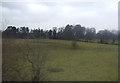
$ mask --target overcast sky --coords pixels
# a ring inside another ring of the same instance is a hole
[[[114,29],[118,29],[118,1],[120,0],[77,0],[71,1],[73,0],[67,1],[68,0],[53,1],[49,1],[47,0],[43,2],[44,1],[30,0],[31,1],[25,0],[20,2],[20,0],[17,1],[13,0],[15,1],[8,0],[10,1],[5,0],[1,2],[3,3],[1,5],[0,3],[0,7],[2,10],[2,23],[4,26],[6,22],[7,25],[13,25],[17,27],[23,26],[27,26],[32,29],[40,27],[41,28],[46,29],[50,29],[53,27],[60,27],[65,26],[68,24],[73,24],[71,25],[80,24],[83,26],[91,28],[92,27],[96,28],[98,32],[98,30],[108,29],[110,30]]]

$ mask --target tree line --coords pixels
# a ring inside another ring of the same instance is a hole
[[[118,31],[114,30],[111,31],[106,29],[105,30],[101,30],[97,32],[96,33],[96,29],[94,28],[87,28],[78,24],[76,25],[68,25],[70,24],[66,25],[65,27],[56,28],[58,27],[53,27],[53,29],[47,30],[39,29],[41,28],[35,29],[31,29],[30,31],[29,27],[20,27],[16,28],[15,26],[8,26],[6,30],[2,31],[2,38],[45,38],[54,39],[69,40],[83,41],[87,42],[93,40],[98,40],[99,43],[106,43],[106,44],[110,41],[112,41],[111,44],[115,44],[115,41],[118,40]]]

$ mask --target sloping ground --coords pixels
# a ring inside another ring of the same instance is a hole
[[[18,39],[14,40],[9,40],[9,44],[6,44],[7,41],[5,41],[3,46],[4,51],[3,56],[3,69],[6,69],[10,67],[11,66],[20,70],[20,73],[24,80],[30,80],[30,74],[31,76],[30,69],[30,64],[23,60],[22,54],[24,57],[24,52],[26,52],[26,50],[25,43],[26,43],[31,47],[35,49],[34,46],[38,46],[42,47],[42,50],[39,51],[40,54],[43,50],[49,55],[48,58],[49,58],[46,63],[46,69],[47,71],[45,80],[50,81],[117,81],[118,79],[118,46],[116,45],[109,45],[92,43],[78,42],[77,43],[77,47],[76,49],[72,49],[72,42],[70,41],[58,40],[40,39],[41,40],[35,39]],[[15,79],[15,76],[12,75],[18,75],[13,71],[8,71],[6,76],[5,74],[3,77],[4,80],[10,79],[9,80]],[[27,78],[24,77],[28,76],[27,77]]]
[[[71,49],[71,42],[69,41],[55,41],[58,42],[58,45],[52,44],[54,45],[51,45],[53,53],[55,54],[55,58],[53,58],[49,61],[49,65],[50,67],[54,67],[59,68],[65,70],[57,73],[52,72],[47,76],[49,76],[51,80],[60,80],[77,81],[81,80],[84,81],[84,80],[87,81],[113,81],[118,80],[118,47],[114,45],[110,45],[98,44],[90,43],[78,42],[78,48],[76,49]]]

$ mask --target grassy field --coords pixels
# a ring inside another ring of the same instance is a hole
[[[34,48],[34,52],[35,51],[37,50],[35,46],[37,46],[41,47],[41,50],[39,50],[35,53],[40,53],[44,52],[48,55],[48,59],[45,66],[47,72],[46,75],[46,79],[44,80],[55,81],[117,81],[118,79],[118,46],[116,45],[109,45],[93,43],[81,42],[77,42],[78,47],[76,49],[72,49],[72,41],[59,40],[41,39],[3,39],[3,58],[2,56],[3,62],[3,80],[22,80],[16,77],[20,76],[22,79],[23,80],[30,80],[31,78],[31,70],[30,65],[23,57],[25,56],[26,50],[26,45],[27,45],[32,48]],[[58,71],[51,71],[53,70],[60,70]],[[18,70],[19,72],[16,71]]]

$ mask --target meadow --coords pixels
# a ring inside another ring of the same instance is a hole
[[[21,81],[19,80],[27,81],[25,80],[30,81],[32,76],[31,69],[31,64],[27,62],[24,56],[26,56],[27,48],[28,46],[31,50],[32,51],[28,54],[32,55],[31,58],[34,62],[35,61],[37,60],[33,59],[37,54],[45,54],[47,55],[47,59],[45,65],[45,73],[46,71],[45,81],[117,81],[118,79],[118,47],[117,45],[101,44],[95,43],[81,42],[77,42],[77,47],[76,49],[72,49],[72,41],[61,40],[41,39],[3,39],[2,42],[3,47],[2,45],[3,52],[2,56],[3,64],[2,62],[3,74],[3,81],[9,81],[14,80]],[[39,47],[40,49],[38,50],[37,48]],[[34,53],[34,54],[31,53],[35,52]]]

